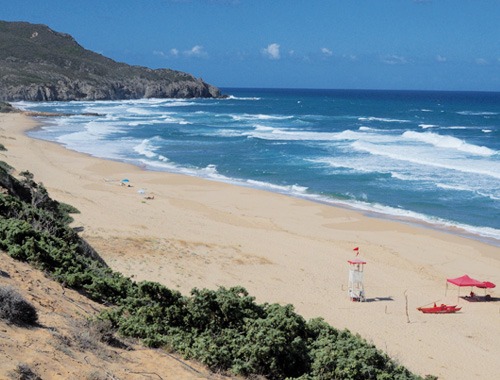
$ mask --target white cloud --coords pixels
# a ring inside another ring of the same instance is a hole
[[[323,47],[322,49],[321,47],[321,52],[326,56],[332,56],[333,54],[332,50],[325,47]]]
[[[396,55],[391,55],[383,57],[382,58],[382,62],[386,63],[387,64],[395,65],[400,64],[404,64],[408,63],[407,59],[405,57]]]
[[[489,63],[486,59],[482,58],[478,58],[475,60],[476,64],[481,65],[488,65]]]
[[[437,61],[440,62],[446,62],[447,60],[447,58],[443,56],[439,55],[437,55],[436,58]]]
[[[279,60],[281,56],[280,55],[280,45],[276,43],[272,43],[267,46],[267,48],[261,49],[262,53],[270,59],[275,60]]]
[[[167,54],[166,52],[159,50],[155,50],[153,51],[153,55],[167,59],[173,57],[175,58],[179,56],[179,50],[175,48],[171,48]]]
[[[208,55],[202,46],[198,45],[193,46],[190,50],[184,51],[184,55],[188,56],[189,57],[207,57]]]

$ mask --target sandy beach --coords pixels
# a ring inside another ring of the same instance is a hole
[[[472,240],[422,227],[369,217],[357,212],[258,190],[169,173],[144,171],[137,167],[118,162],[106,161],[70,151],[56,144],[28,138],[24,133],[44,119],[35,120],[21,114],[0,114],[0,141],[6,148],[0,157],[18,171],[29,170],[37,182],[42,182],[54,199],[71,204],[82,212],[75,217],[74,226],[83,227],[81,235],[92,244],[112,268],[136,279],[157,281],[186,294],[194,287],[211,289],[241,285],[260,302],[292,303],[299,314],[307,318],[322,317],[335,327],[358,333],[414,372],[422,375],[431,374],[443,379],[497,379],[500,373],[500,304],[498,287],[489,292],[494,299],[490,302],[469,302],[458,297],[459,291],[454,285],[446,286],[446,279],[463,275],[500,284],[500,248]],[[366,260],[365,283],[367,303],[352,302],[347,298],[348,260],[354,257],[353,247],[360,247],[360,257]],[[423,315],[416,308],[433,302],[457,304],[463,308],[459,313],[444,315]],[[460,294],[467,295],[471,288],[462,288]],[[126,177],[130,186],[121,185]],[[481,296],[485,291],[476,289]]]

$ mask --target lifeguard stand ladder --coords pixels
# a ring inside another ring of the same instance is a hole
[[[366,300],[365,295],[364,284],[363,280],[364,270],[365,261],[357,257],[354,259],[348,260],[349,266],[349,273],[348,294],[351,301],[359,302],[363,302]]]

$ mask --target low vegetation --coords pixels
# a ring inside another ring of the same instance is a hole
[[[36,374],[28,365],[24,363],[20,363],[16,368],[10,375],[10,379],[15,380],[41,380],[41,377]]]
[[[110,269],[91,247],[86,244],[68,224],[71,219],[69,212],[77,211],[51,199],[42,184],[37,184],[29,172],[23,172],[20,181],[10,175],[6,165],[0,165],[0,186],[6,190],[0,193],[0,247],[16,259],[29,262],[66,286],[79,290],[94,300],[109,305],[97,318],[101,321],[93,327],[100,338],[106,340],[111,336],[105,330],[117,331],[123,335],[140,339],[147,345],[181,353],[185,357],[197,360],[213,370],[247,376],[263,376],[270,379],[421,379],[359,336],[344,330],[336,329],[320,319],[306,320],[295,312],[292,305],[257,304],[244,288],[193,289],[188,297],[155,282],[136,282]],[[82,336],[81,343],[86,344],[87,340]]]
[[[35,307],[21,296],[14,288],[8,287],[0,286],[0,319],[16,325],[37,325],[38,317]]]

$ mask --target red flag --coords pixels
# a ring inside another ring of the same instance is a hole
[[[356,252],[356,256],[358,256],[359,252],[359,247],[356,247],[352,250]]]

